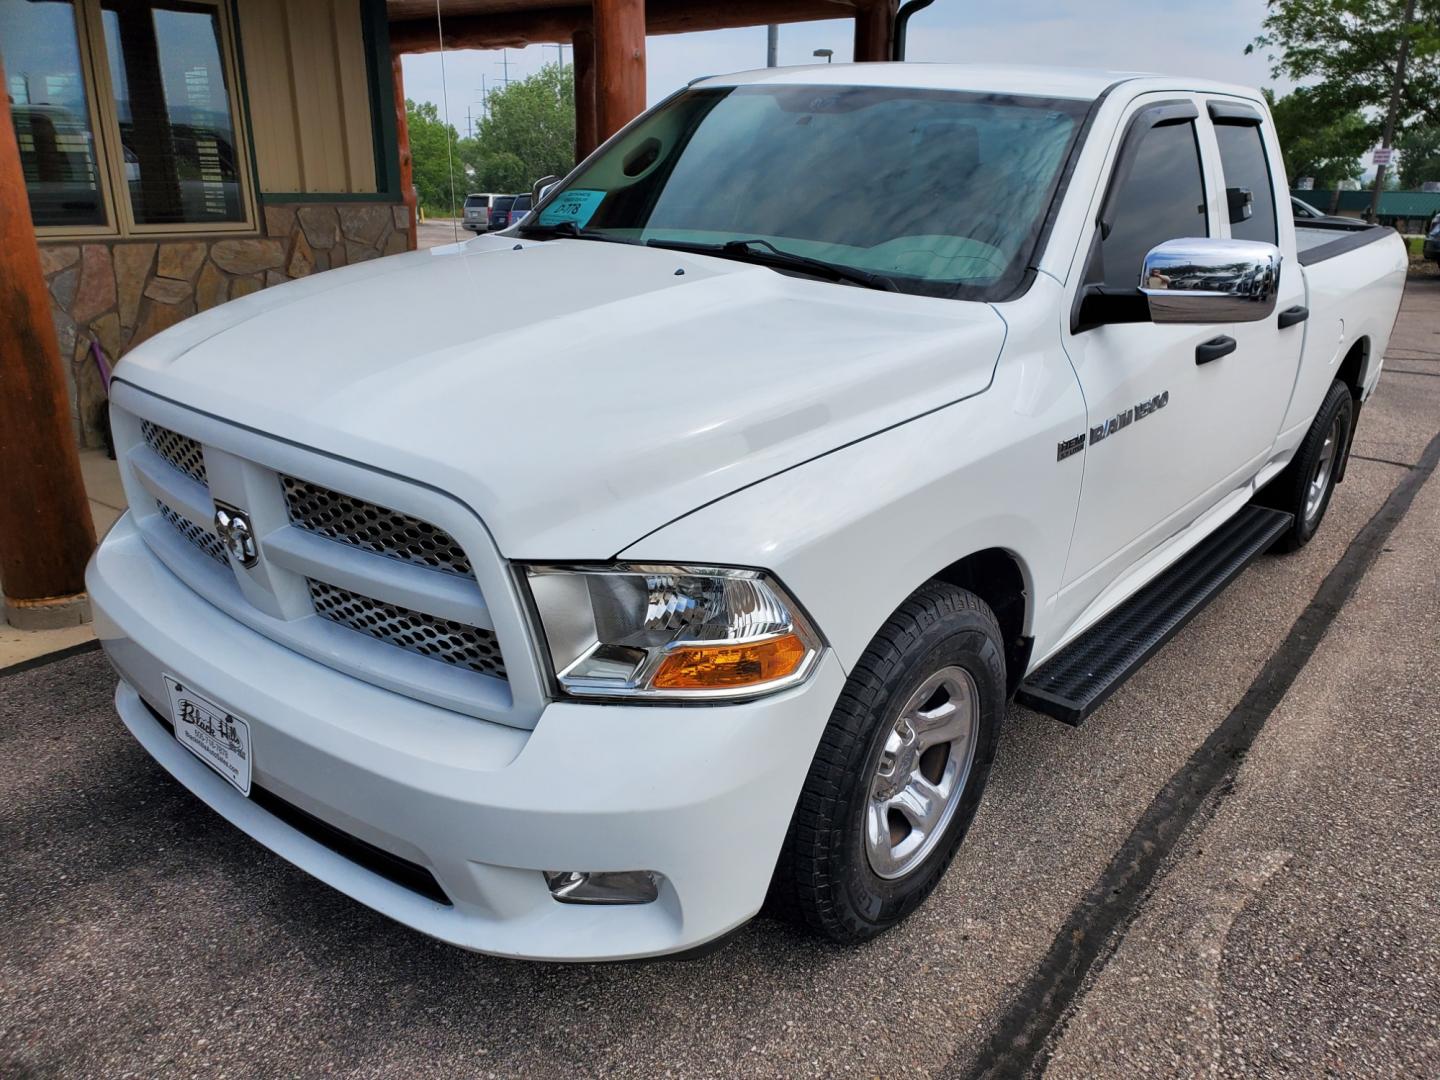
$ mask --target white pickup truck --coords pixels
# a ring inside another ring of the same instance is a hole
[[[1192,79],[1019,68],[877,64],[775,70],[698,81],[639,118],[553,187],[518,230],[333,271],[224,305],[150,340],[118,366],[112,422],[131,509],[103,542],[88,572],[98,631],[121,678],[115,701],[125,725],[163,767],[242,831],[355,899],[437,938],[494,954],[569,961],[700,950],[749,920],[767,901],[832,940],[860,941],[893,925],[923,901],[956,853],[980,801],[1010,699],[1077,723],[1256,555],[1306,543],[1342,477],[1357,417],[1377,381],[1407,271],[1404,244],[1385,228],[1294,225],[1273,126],[1258,92]]]

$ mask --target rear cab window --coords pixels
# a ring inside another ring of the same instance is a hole
[[[1238,239],[1278,244],[1278,228],[1272,175],[1264,143],[1260,113],[1249,116],[1214,116],[1214,128],[1220,156],[1231,236]]]

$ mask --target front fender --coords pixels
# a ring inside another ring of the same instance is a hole
[[[848,672],[885,620],[916,587],[962,557],[989,548],[1002,548],[1017,558],[1028,590],[1025,632],[1036,637],[1035,655],[1041,655],[1056,634],[1046,617],[1050,599],[1058,591],[1080,491],[1083,454],[1057,461],[1057,444],[1083,431],[1084,405],[1068,362],[1056,348],[1002,357],[990,390],[855,443],[707,505],[634,543],[621,554],[625,560],[754,566],[773,571],[811,615]]]

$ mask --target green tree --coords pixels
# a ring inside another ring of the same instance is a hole
[[[1401,34],[1408,36],[1411,43],[1406,77],[1401,88],[1399,130],[1415,125],[1440,125],[1440,0],[1415,0],[1414,21],[1404,26],[1407,0],[1267,0],[1268,13],[1263,25],[1264,32],[1247,47],[1246,52],[1266,51],[1274,76],[1315,83],[1315,100],[1341,112],[1358,109],[1373,110],[1382,115],[1390,103]]]
[[[1363,156],[1376,140],[1380,128],[1357,109],[1338,111],[1313,89],[1303,88],[1277,99],[1271,91],[1264,91],[1270,104],[1289,182],[1293,185],[1298,177],[1313,177],[1317,189],[1335,189],[1341,180],[1358,180],[1364,172]]]
[[[457,216],[467,190],[457,131],[440,118],[437,106],[430,102],[419,102],[407,99],[406,106],[414,182],[421,204],[428,215]],[[450,169],[453,163],[453,188]]]
[[[472,189],[499,192],[528,191],[535,180],[546,175],[565,175],[574,165],[575,122],[573,68],[551,63],[533,75],[491,92],[488,101],[488,114],[481,120],[475,138],[460,141],[459,152],[466,165],[473,169]]]
[[[1400,155],[1399,172],[1401,187],[1410,190],[1419,189],[1424,182],[1431,181],[1440,182],[1440,125],[1411,127],[1396,140]]]

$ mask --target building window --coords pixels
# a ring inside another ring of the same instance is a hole
[[[55,1],[39,3],[0,3],[0,52],[33,220],[36,226],[107,226],[107,221],[89,96],[83,71],[74,5]]]
[[[253,228],[254,212],[247,181],[248,166],[236,105],[227,13],[219,0],[36,0],[0,5],[0,41],[25,163],[27,184],[37,229],[137,235],[159,232],[222,231]],[[63,162],[50,147],[58,138],[69,151]],[[46,86],[47,101],[35,101],[38,86]],[[17,89],[25,90],[29,104],[21,106]]]

